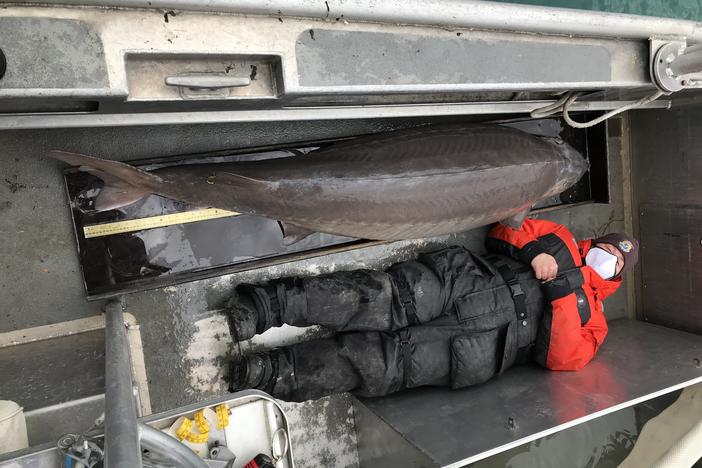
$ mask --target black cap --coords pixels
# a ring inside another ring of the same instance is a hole
[[[613,246],[622,253],[624,260],[624,265],[617,277],[621,276],[625,272],[630,270],[635,266],[639,259],[639,242],[634,238],[622,233],[610,233],[592,240],[593,245],[600,243],[605,243]]]

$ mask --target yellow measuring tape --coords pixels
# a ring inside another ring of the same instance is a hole
[[[222,429],[226,428],[229,424],[229,408],[227,404],[219,404],[221,405],[216,406],[216,412],[218,424],[217,425],[218,429]]]
[[[209,208],[184,212],[148,217],[137,219],[112,222],[84,226],[83,230],[85,238],[92,238],[156,228],[175,225],[233,216],[237,216],[241,213],[214,208]]]
[[[204,410],[199,410],[194,415],[194,420],[200,434],[205,434],[209,433],[210,429],[209,423],[207,421],[204,415]]]
[[[194,413],[192,421],[188,417],[184,417],[179,427],[175,431],[176,436],[180,441],[185,440],[194,443],[204,443],[208,441],[210,433],[210,425],[205,415],[206,408]],[[216,406],[215,411],[217,419],[217,425],[218,429],[225,429],[229,424],[229,406],[225,403]],[[193,431],[193,420],[197,429],[197,433]]]
[[[209,438],[210,427],[205,418],[202,409],[194,414],[195,423],[199,432],[192,432],[193,423],[190,419],[184,418],[179,428],[176,429],[175,434],[178,439],[187,441],[198,444],[207,442]]]

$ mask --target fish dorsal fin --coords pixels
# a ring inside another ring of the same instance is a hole
[[[60,151],[50,151],[49,156],[77,167],[80,171],[90,173],[103,180],[104,184],[95,202],[95,210],[104,211],[117,208],[131,204],[150,194],[162,181],[158,176],[124,163],[106,160],[90,156]]]

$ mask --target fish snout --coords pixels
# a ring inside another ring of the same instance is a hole
[[[559,180],[557,185],[563,190],[568,188],[578,182],[583,175],[589,170],[589,162],[577,150],[567,143],[559,138],[546,138],[556,149],[563,159],[564,164],[560,172]]]
[[[548,196],[557,195],[574,185],[579,181],[589,168],[589,162],[574,148],[560,138],[550,137],[541,137],[541,139],[546,141],[553,146],[561,158],[563,163],[559,172],[558,179],[552,187]]]
[[[563,142],[561,147],[560,147],[565,161],[565,165],[561,175],[563,179],[567,180],[568,186],[570,186],[578,182],[582,177],[590,168],[589,162],[574,148],[567,143]]]

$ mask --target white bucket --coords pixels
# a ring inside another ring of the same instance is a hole
[[[28,439],[25,419],[22,407],[12,401],[4,400],[0,400],[0,454],[7,453],[28,447]]]

